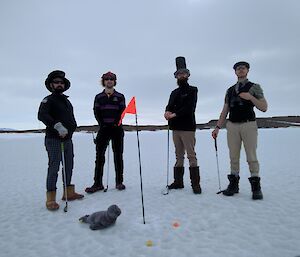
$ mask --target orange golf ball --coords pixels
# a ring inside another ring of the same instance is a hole
[[[174,228],[178,228],[180,225],[180,223],[178,222],[174,222],[173,225]]]

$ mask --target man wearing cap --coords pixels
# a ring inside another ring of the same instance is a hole
[[[114,157],[114,161],[116,177],[115,176],[116,188],[119,190],[124,190],[125,186],[123,183],[123,155],[124,135],[124,131],[122,125],[118,125],[122,113],[125,108],[125,96],[114,89],[117,83],[117,78],[115,74],[111,72],[107,72],[101,76],[101,83],[104,88],[102,92],[96,95],[94,102],[94,114],[99,126],[99,130],[96,139],[96,156],[94,176],[94,184],[90,187],[88,187],[84,190],[88,193],[93,193],[104,189],[102,181],[104,164],[105,164],[105,153],[110,140],[112,141],[112,148]]]
[[[189,167],[191,183],[194,194],[201,194],[199,165],[198,167],[195,149],[196,140],[195,135],[196,125],[195,116],[195,112],[197,101],[197,94],[198,90],[197,87],[191,86],[189,85],[188,80],[190,73],[186,67],[185,58],[183,57],[176,57],[176,63],[177,71],[173,74],[177,80],[178,88],[172,91],[168,104],[166,107],[164,117],[168,121],[169,129],[173,131],[173,140],[175,147],[176,162],[174,166],[174,182],[167,187],[170,189],[179,189],[184,188],[183,178],[184,176],[184,157],[186,151],[187,157],[189,161]]]
[[[48,165],[47,183],[46,184],[47,191],[46,195],[47,197],[46,206],[48,210],[56,210],[60,207],[56,201],[56,186],[59,168],[62,157],[61,142],[64,146],[64,150],[66,182],[67,196],[67,200],[74,200],[83,198],[84,196],[75,192],[75,186],[71,184],[74,160],[73,162],[74,155],[73,150],[72,136],[77,126],[73,111],[73,107],[67,96],[62,93],[70,88],[70,81],[65,76],[65,72],[59,70],[55,70],[49,74],[45,82],[46,88],[52,93],[43,99],[40,105],[38,113],[38,119],[43,122],[46,126],[45,145],[49,160]],[[62,200],[65,200],[65,189]]]
[[[268,106],[262,90],[259,84],[253,83],[248,80],[247,77],[250,67],[249,63],[242,61],[234,64],[233,68],[237,77],[237,82],[226,91],[225,102],[216,127],[212,133],[212,138],[217,138],[219,130],[225,122],[226,118],[229,112],[229,119],[226,124],[227,132],[227,139],[230,156],[231,172],[228,176],[229,184],[226,190],[222,193],[227,196],[232,196],[239,192],[239,179],[240,165],[239,161],[240,157],[241,144],[243,143],[251,176],[249,179],[252,191],[252,200],[263,199],[260,183],[259,168],[259,164],[256,153],[257,143],[257,135],[258,133],[254,107],[263,112],[266,112]]]

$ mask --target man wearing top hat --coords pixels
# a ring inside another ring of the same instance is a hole
[[[177,69],[174,75],[177,80],[178,87],[171,93],[168,104],[166,107],[164,117],[168,121],[169,129],[172,130],[173,140],[175,147],[176,162],[174,166],[174,182],[167,187],[170,189],[179,189],[184,188],[183,178],[184,176],[184,157],[186,151],[187,157],[189,161],[189,167],[191,183],[194,194],[201,194],[200,179],[199,168],[196,156],[195,147],[196,142],[195,133],[196,127],[195,112],[197,101],[197,96],[198,88],[190,85],[189,86],[188,80],[190,75],[190,71],[186,67],[185,57],[176,57],[176,65]]]
[[[55,70],[49,74],[45,82],[46,88],[52,93],[43,99],[40,105],[38,113],[38,119],[43,122],[46,126],[45,145],[49,160],[48,165],[47,183],[46,184],[47,191],[46,195],[47,197],[46,206],[48,210],[56,210],[60,207],[56,201],[56,186],[59,168],[62,155],[61,143],[63,142],[64,148],[66,182],[67,200],[74,200],[83,198],[84,196],[75,192],[75,186],[71,184],[72,173],[74,161],[73,160],[74,156],[73,149],[72,136],[77,126],[73,111],[73,107],[67,96],[63,94],[63,93],[70,88],[70,81],[65,76],[65,72],[59,70]],[[65,200],[65,191],[62,199]]]
[[[226,118],[229,112],[229,119],[226,124],[227,134],[227,140],[229,149],[231,172],[228,176],[229,184],[226,190],[222,193],[227,196],[232,196],[239,192],[240,152],[242,143],[243,143],[251,176],[249,179],[252,191],[252,200],[263,199],[260,183],[259,168],[259,164],[256,153],[257,143],[257,126],[254,108],[255,107],[263,112],[267,112],[267,103],[260,85],[249,81],[247,77],[250,67],[249,63],[242,61],[234,64],[233,68],[237,77],[237,82],[226,91],[225,102],[216,127],[212,133],[212,138],[217,138],[219,130],[225,122]]]

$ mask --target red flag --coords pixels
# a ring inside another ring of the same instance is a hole
[[[118,125],[121,125],[123,119],[126,113],[132,114],[136,114],[136,108],[135,97],[132,97],[132,98],[127,106],[124,110],[122,114],[121,113],[121,117]]]

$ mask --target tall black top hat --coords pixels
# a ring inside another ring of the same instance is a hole
[[[60,78],[64,80],[65,86],[65,87],[64,91],[68,90],[70,87],[70,81],[66,78],[65,77],[65,72],[60,70],[56,70],[49,73],[49,74],[45,81],[46,88],[51,92],[53,91],[51,87],[50,88],[50,83],[56,78]]]
[[[186,68],[186,64],[185,57],[179,56],[178,58],[177,56],[175,60],[176,64],[176,69],[177,69],[174,73],[175,79],[177,75],[177,74],[181,72],[186,73],[187,73],[189,77],[190,75],[190,71]]]

